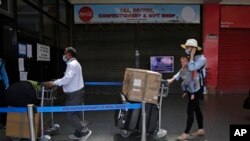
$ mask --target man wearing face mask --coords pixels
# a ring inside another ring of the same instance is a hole
[[[195,79],[199,81],[199,85],[198,85],[193,89],[195,90],[193,95],[192,96],[190,92],[188,92],[188,99],[187,112],[188,116],[185,131],[176,139],[181,140],[188,140],[190,137],[189,133],[193,124],[194,120],[194,114],[195,114],[198,125],[198,130],[191,134],[193,136],[201,136],[205,135],[205,132],[203,126],[203,116],[202,112],[200,108],[200,98],[201,100],[203,96],[204,84],[204,79],[206,74],[205,70],[206,60],[205,56],[203,55],[202,48],[198,46],[197,40],[193,39],[188,39],[185,44],[180,45],[184,50],[185,48],[185,53],[190,56],[190,59],[188,63],[188,70],[191,71],[195,71],[199,72]],[[168,82],[171,83],[176,79],[173,78],[180,77],[178,73],[177,72],[176,77],[172,78],[174,79],[169,79]]]
[[[5,64],[2,58],[0,58],[0,107],[5,107],[7,106],[6,101],[5,93],[6,89],[9,87],[9,82],[7,73],[5,68]],[[6,113],[0,113],[0,128],[4,128],[6,124]]]
[[[45,83],[47,87],[51,88],[52,87],[56,85],[58,86],[62,86],[63,90],[67,95],[66,101],[65,104],[66,106],[81,105],[82,103],[84,91],[84,89],[83,91],[84,85],[82,73],[82,69],[80,64],[76,59],[76,50],[72,47],[67,47],[65,50],[64,54],[63,59],[67,64],[67,66],[66,71],[63,78],[58,79],[54,81],[50,81]],[[73,140],[85,141],[91,135],[92,131],[87,128],[83,123],[83,121],[81,121],[82,112],[68,112],[67,115],[68,120],[75,129],[74,135],[70,135],[68,139]]]

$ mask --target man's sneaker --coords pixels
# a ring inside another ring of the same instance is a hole
[[[76,141],[86,141],[92,133],[92,131],[91,130],[87,130],[87,131],[83,133],[84,135],[80,137],[78,137],[74,135],[69,135],[68,138],[69,140]]]
[[[86,134],[84,136],[80,137],[79,141],[85,141],[89,138],[92,133],[91,129],[90,131],[89,129],[87,132],[86,130]]]
[[[200,129],[195,132],[190,135],[194,136],[204,136],[205,134],[205,133],[204,129]]]

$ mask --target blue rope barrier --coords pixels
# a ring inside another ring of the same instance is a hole
[[[136,104],[115,104],[99,105],[90,105],[74,106],[62,106],[46,107],[37,107],[37,111],[40,112],[65,112],[82,111],[100,111],[111,110],[128,109],[140,109],[142,107],[140,102]]]
[[[85,85],[88,86],[120,86],[124,83],[120,82],[85,82]]]
[[[128,109],[139,109],[142,107],[141,103],[137,103],[133,104],[115,104],[97,105],[88,105],[70,106],[63,106],[45,107],[34,107],[37,108],[37,112],[66,112],[83,111],[102,111],[111,110]],[[19,113],[27,112],[27,108],[25,107],[16,108],[12,107],[8,107],[10,108],[0,108],[0,113],[21,112]]]
[[[16,113],[14,112],[18,113],[22,113],[27,112],[27,108],[25,107],[11,107],[7,108],[0,108],[0,113],[14,113],[12,112]]]

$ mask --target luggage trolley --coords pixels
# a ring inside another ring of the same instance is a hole
[[[163,97],[167,97],[168,95],[169,89],[167,80],[163,80],[162,78],[161,82],[160,93],[160,98],[158,107],[159,109],[159,120],[158,127],[158,131],[155,132],[155,136],[157,139],[161,139],[166,137],[167,135],[167,130],[161,128],[161,124],[162,122],[161,118],[163,117],[161,117],[162,111],[162,101]]]
[[[54,135],[59,134],[60,130],[60,125],[55,123],[54,122],[54,115],[52,111],[51,114],[51,120],[50,127],[48,129],[44,130],[44,116],[42,112],[41,115],[41,134],[40,141],[51,141],[51,136],[49,135]],[[59,87],[56,86],[51,88],[52,89],[45,89],[45,88],[44,84],[40,85],[42,86],[38,93],[37,94],[37,98],[41,100],[41,102],[40,106],[43,107],[44,105],[44,101],[46,100],[50,101],[50,105],[53,107],[55,96],[58,93],[56,93]]]
[[[126,138],[130,136],[133,131],[139,131],[140,133],[140,126],[136,126],[135,124],[131,124],[129,123],[135,123],[139,125],[140,125],[140,121],[139,123],[140,117],[140,110],[138,109],[131,110],[127,109],[128,110],[120,110],[115,117],[115,123],[117,127],[121,129],[121,136]],[[153,108],[157,107],[158,111],[158,116],[157,121],[158,119],[158,125],[155,127],[157,128],[149,129],[154,131],[154,137],[159,140],[164,139],[166,138],[167,134],[167,130],[161,128],[162,120],[161,114],[162,106],[162,101],[163,97],[168,97],[169,87],[167,80],[163,80],[162,78],[161,82],[161,86],[159,92],[159,100],[157,105],[151,104],[154,105],[150,108],[154,109]],[[123,103],[127,103],[128,102],[126,98],[123,94],[121,94],[121,98]],[[127,123],[129,124],[131,125],[126,125]]]

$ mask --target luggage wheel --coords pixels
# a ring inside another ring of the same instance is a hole
[[[121,136],[125,138],[129,137],[131,135],[131,131],[125,130],[121,130]]]
[[[40,139],[40,141],[52,141],[51,136],[47,135],[43,135]]]
[[[53,127],[50,128],[44,131],[46,133],[44,134],[53,135],[58,135],[60,132],[60,125],[58,124],[54,124]]]
[[[167,136],[167,130],[161,129],[156,131],[155,132],[154,137],[158,140],[165,140]]]

